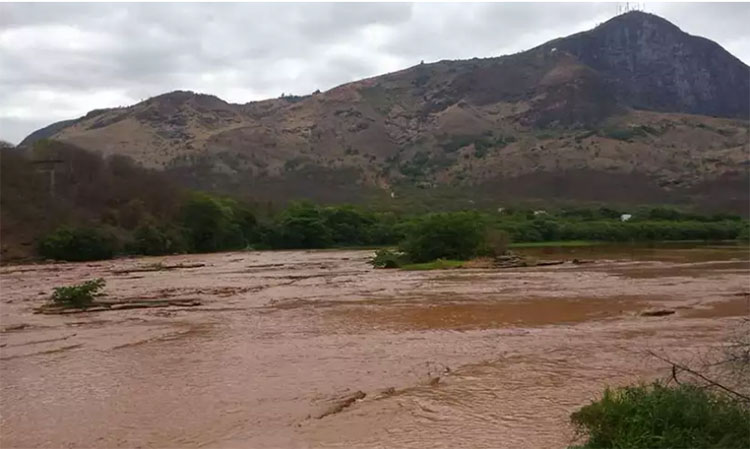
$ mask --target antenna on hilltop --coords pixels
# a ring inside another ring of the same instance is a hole
[[[645,11],[646,3],[636,2],[620,2],[616,4],[617,15],[624,14],[633,11]]]

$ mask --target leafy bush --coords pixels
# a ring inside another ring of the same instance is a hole
[[[483,245],[485,227],[479,214],[466,212],[430,214],[416,219],[409,224],[406,231],[406,238],[399,247],[406,253],[413,262],[427,262],[441,258],[445,259],[464,260],[469,259],[477,255]]]
[[[675,387],[669,387],[656,383],[651,385],[632,386],[614,390],[606,390],[602,398],[572,414],[571,419],[581,435],[588,438],[581,448],[644,448],[750,448],[750,410],[743,404],[696,386],[685,384]]]
[[[117,247],[117,239],[109,232],[99,228],[88,227],[82,228],[61,227],[39,240],[38,248],[39,254],[46,258],[70,261],[82,261],[99,260],[112,258]]]
[[[159,226],[152,224],[140,225],[135,231],[132,251],[138,254],[149,255],[159,255],[180,253],[185,251],[185,244],[183,236],[175,229]]]
[[[77,285],[58,287],[55,288],[52,296],[52,301],[56,304],[68,307],[73,307],[84,308],[90,306],[98,292],[105,286],[105,282],[103,278],[99,278],[94,280],[90,280]]]

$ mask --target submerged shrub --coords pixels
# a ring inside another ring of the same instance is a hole
[[[108,259],[113,257],[117,246],[117,240],[114,235],[105,230],[98,228],[81,228],[61,227],[41,239],[38,246],[39,253],[44,257],[57,260],[74,261],[84,261]]]
[[[98,292],[105,286],[105,281],[101,278],[90,280],[77,285],[58,287],[54,288],[52,299],[54,303],[60,305],[68,307],[80,307],[82,308],[90,306]]]
[[[481,251],[485,235],[485,227],[479,214],[466,212],[429,214],[410,223],[406,231],[406,238],[399,248],[406,253],[413,262],[427,262],[440,258],[458,260],[466,260],[476,256]]]
[[[367,262],[376,268],[399,268],[410,261],[404,253],[398,252],[388,249],[381,249],[376,251],[374,256]]]
[[[671,387],[655,383],[651,385],[631,386],[614,390],[606,390],[602,398],[572,414],[571,419],[580,434],[587,436],[587,441],[579,448],[631,448],[635,449],[678,448],[750,448],[750,411],[745,404],[696,386],[687,384]]]

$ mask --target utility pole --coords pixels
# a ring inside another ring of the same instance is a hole
[[[30,161],[37,166],[39,172],[45,172],[49,173],[49,191],[50,195],[54,200],[55,196],[55,180],[56,164],[61,164],[65,161],[61,159],[40,159]]]

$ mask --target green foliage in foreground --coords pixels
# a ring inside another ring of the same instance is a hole
[[[90,306],[98,292],[105,286],[105,281],[101,278],[90,280],[77,285],[58,287],[54,288],[52,297],[52,301],[56,304],[68,307],[73,307],[84,308]]]
[[[607,389],[600,400],[584,407],[571,415],[571,419],[581,435],[587,437],[587,441],[580,447],[585,449],[608,448],[656,449],[661,448],[716,448],[737,449],[750,447],[750,411],[747,406],[726,397],[698,387],[686,384],[674,387],[669,387],[657,383],[650,385],[633,386],[612,390]]]
[[[38,245],[39,254],[46,258],[58,260],[75,261],[86,261],[112,258],[117,248],[116,238],[110,233],[102,228],[83,227],[81,228],[61,227],[43,238]]]

